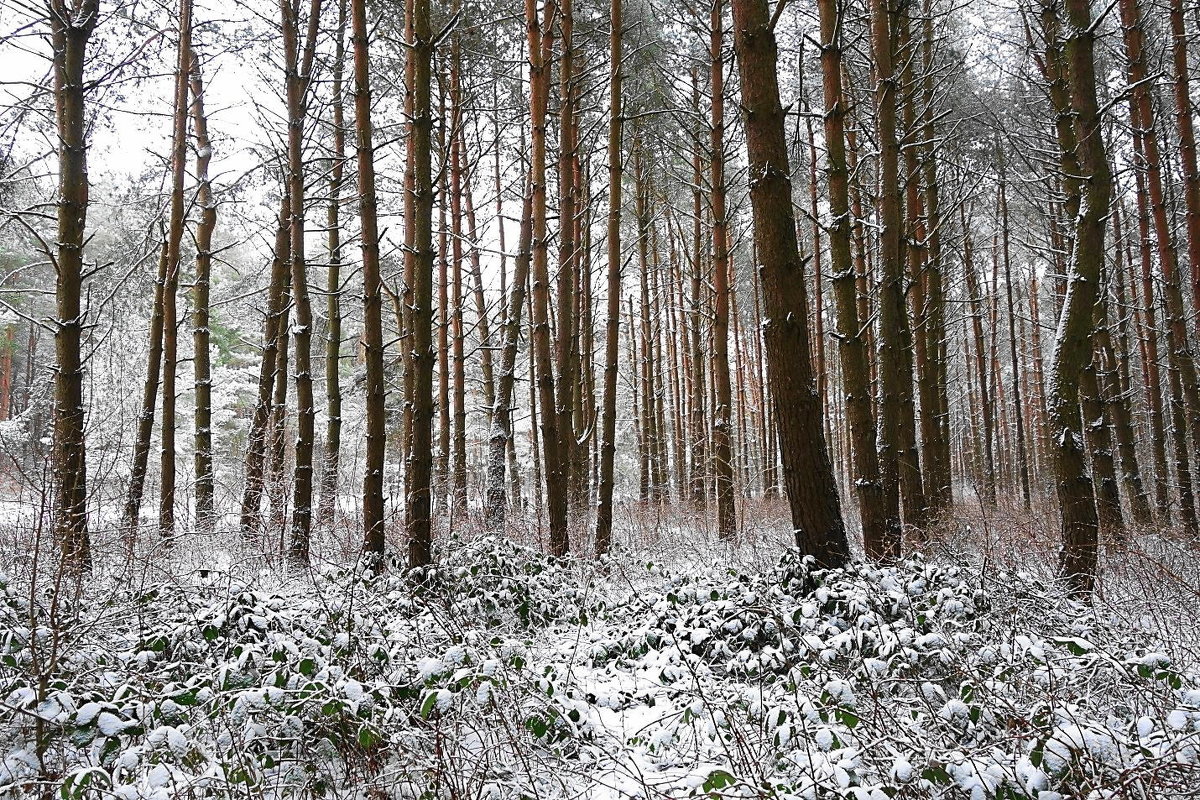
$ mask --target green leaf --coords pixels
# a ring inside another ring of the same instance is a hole
[[[422,719],[429,719],[431,713],[436,705],[438,696],[436,692],[429,692],[422,704],[420,711],[420,715]]]
[[[733,785],[735,781],[734,776],[727,771],[722,769],[716,769],[708,775],[703,785],[704,792],[713,792]]]

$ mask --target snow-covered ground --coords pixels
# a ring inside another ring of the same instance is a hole
[[[417,578],[394,571],[375,577],[338,565],[290,576],[237,558],[179,550],[136,572],[114,570],[81,587],[30,585],[27,575],[0,582],[0,796],[122,797],[673,798],[691,797],[918,798],[1186,797],[1200,795],[1200,682],[1187,665],[1171,662],[1172,642],[1106,609],[1074,603],[1036,576],[914,558],[893,566],[814,572],[797,556],[698,543],[670,558],[660,549],[625,551],[603,561],[556,561],[504,540],[484,537],[446,542],[437,569]]]

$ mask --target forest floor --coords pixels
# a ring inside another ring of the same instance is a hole
[[[1200,570],[1193,545],[1148,532],[1106,552],[1101,591],[1091,605],[1074,602],[1051,580],[1054,553],[1047,515],[963,513],[919,554],[888,567],[858,563],[844,570],[814,571],[786,546],[776,506],[754,510],[737,545],[718,543],[707,528],[673,512],[625,517],[614,554],[602,560],[547,558],[518,530],[510,540],[470,532],[441,539],[437,566],[418,581],[398,570],[367,576],[350,559],[290,570],[227,538],[184,537],[169,549],[149,542],[132,557],[102,559],[89,581],[46,574],[9,546],[20,532],[4,532],[0,585],[0,796],[118,797],[657,798],[1120,798],[1200,797]],[[322,534],[320,552],[338,552],[350,530]]]

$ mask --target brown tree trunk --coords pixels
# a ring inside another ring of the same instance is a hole
[[[463,274],[463,162],[465,158],[458,133],[463,123],[461,76],[461,39],[456,31],[451,47],[450,97],[451,101],[450,181],[451,251],[451,300],[450,315],[452,342],[453,426],[454,433],[451,452],[451,521],[457,519],[467,508],[466,412],[465,395],[465,348]]]
[[[53,460],[54,493],[53,526],[65,564],[83,571],[91,568],[91,551],[87,520],[87,485],[85,443],[85,416],[81,338],[84,323],[82,307],[83,253],[88,203],[87,151],[84,71],[87,45],[99,18],[99,0],[86,0],[70,5],[64,0],[50,0],[49,17],[51,36],[58,151],[57,251],[49,255],[56,260],[56,291],[55,364]]]
[[[1200,336],[1200,169],[1198,165],[1194,118],[1196,111],[1191,99],[1190,76],[1188,60],[1188,41],[1185,26],[1183,0],[1169,0],[1169,12],[1173,76],[1173,91],[1180,163],[1182,174],[1188,261],[1191,267],[1192,298],[1197,335]]]
[[[709,200],[713,239],[712,278],[714,305],[712,358],[714,403],[712,422],[712,448],[714,463],[714,483],[717,505],[717,531],[722,539],[736,536],[736,515],[733,485],[731,395],[728,348],[729,322],[729,242],[726,194],[724,123],[723,0],[714,0],[710,20],[710,80],[711,102],[710,155],[711,167]],[[807,318],[807,302],[798,311]],[[774,74],[775,64],[771,63],[770,68]],[[773,42],[770,57],[774,59]]]
[[[1004,167],[1002,162],[999,192],[1001,235],[1007,310],[1009,321],[1009,352],[1012,375],[1012,386],[1015,427],[1017,469],[1024,508],[1028,510],[1031,506],[1030,474],[1024,427],[1025,409],[1022,400],[1020,377],[1024,372],[1018,357],[1015,307],[1010,252],[1008,201]]]
[[[1192,452],[1200,451],[1200,387],[1187,330],[1187,315],[1179,267],[1179,259],[1167,206],[1165,184],[1170,176],[1164,174],[1145,56],[1145,39],[1139,10],[1134,0],[1121,0],[1120,4],[1128,65],[1128,79],[1131,89],[1130,105],[1131,121],[1141,146],[1135,164],[1144,169],[1150,216],[1153,225],[1159,265],[1162,275],[1161,289],[1165,310],[1169,370],[1177,372],[1187,425],[1174,425],[1176,437],[1186,440],[1186,428],[1191,427]],[[1187,520],[1195,517],[1195,507],[1182,510]],[[1181,467],[1177,457],[1177,471]]]
[[[433,461],[432,424],[434,412],[433,383],[434,354],[432,338],[433,316],[433,266],[432,219],[434,196],[432,181],[432,121],[431,94],[433,41],[431,28],[429,0],[413,0],[412,36],[408,48],[409,67],[412,73],[413,113],[408,145],[413,163],[412,214],[406,221],[407,235],[411,240],[414,253],[411,316],[412,321],[411,336],[412,404],[409,411],[411,433],[408,451],[406,522],[409,539],[409,566],[416,569],[432,563],[432,471]]]
[[[824,126],[831,221],[829,239],[833,290],[835,296],[843,390],[851,437],[850,448],[853,461],[853,486],[858,499],[865,551],[870,557],[889,556],[889,548],[876,445],[877,434],[871,396],[869,355],[862,331],[864,321],[859,319],[856,276],[851,251],[852,220],[850,215],[849,178],[845,148],[844,121],[846,109],[841,78],[842,69],[840,17],[836,0],[818,0],[821,31],[821,60],[825,103]]]
[[[537,379],[540,430],[550,531],[550,550],[555,555],[562,555],[570,551],[566,519],[566,477],[559,449],[549,313],[549,287],[546,180],[546,121],[549,98],[549,64],[553,40],[552,27],[556,12],[554,0],[547,0],[543,6],[543,19],[539,23],[537,0],[525,0],[530,76],[531,142],[531,177],[533,196],[532,278],[533,328],[532,341]]]
[[[982,419],[983,437],[978,462],[981,473],[981,486],[983,498],[989,505],[996,505],[996,472],[994,456],[994,417],[992,413],[993,406],[989,390],[985,340],[984,336],[982,304],[979,281],[974,260],[974,250],[965,211],[962,222],[964,240],[963,247],[963,266],[969,302],[980,403],[979,415]],[[973,416],[973,421],[980,418]]]
[[[305,250],[304,130],[308,109],[306,96],[310,83],[322,0],[311,0],[302,51],[299,0],[281,0],[282,24],[285,64],[288,126],[287,145],[287,171],[290,202],[290,266],[295,321],[292,327],[292,337],[295,356],[294,370],[297,408],[291,532],[289,546],[289,557],[300,563],[308,563],[312,520],[313,452],[315,433],[315,403],[312,385],[311,358],[312,315],[308,289]]]
[[[146,375],[135,437],[130,480],[123,515],[123,525],[127,533],[131,534],[136,531],[140,515],[159,388],[162,363],[164,316],[163,301],[168,262],[165,236],[160,248],[149,331],[149,346]]]
[[[619,351],[621,286],[622,276],[620,223],[621,217],[622,138],[623,128],[622,105],[622,39],[623,31],[622,0],[611,0],[610,10],[609,123],[607,148],[608,194],[606,271],[607,277],[606,320],[602,413],[595,546],[597,554],[605,554],[610,547],[613,513],[615,440],[617,407],[617,371]]]
[[[365,398],[366,438],[362,504],[364,532],[364,553],[380,567],[385,544],[384,517],[383,472],[386,441],[384,367],[382,327],[382,286],[380,275],[373,139],[371,115],[370,67],[366,0],[350,0],[353,49],[357,186],[360,212],[363,285],[363,342],[365,353]]]
[[[210,287],[212,254],[212,241],[217,219],[217,211],[209,176],[212,148],[208,134],[207,119],[204,108],[204,91],[199,57],[193,48],[190,54],[190,80],[192,99],[192,115],[197,147],[196,174],[198,185],[196,202],[201,212],[195,239],[196,248],[192,324],[193,332],[194,404],[194,473],[197,528],[203,532],[211,531],[215,522],[212,438],[212,396],[209,324]]]
[[[941,199],[937,168],[938,164],[935,98],[935,48],[932,0],[926,0],[923,18],[922,56],[924,69],[923,84],[924,107],[921,128],[924,145],[921,156],[927,231],[926,260],[924,266],[924,282],[926,301],[925,331],[928,372],[925,380],[932,383],[932,388],[925,386],[922,395],[922,408],[929,402],[929,413],[922,416],[922,439],[925,461],[923,474],[927,484],[926,499],[932,512],[945,514],[953,502],[949,416],[946,308],[941,239]]]
[[[766,0],[734,0],[734,45],[738,56],[746,130],[755,244],[761,271],[764,306],[763,332],[768,368],[768,380],[774,401],[785,479],[796,542],[801,551],[814,557],[820,565],[841,566],[850,556],[836,488],[836,482],[823,435],[822,411],[816,394],[809,355],[806,290],[792,207],[783,113],[777,79],[777,47],[770,27]]]
[[[920,500],[919,463],[914,463],[915,436],[910,440],[915,422],[912,413],[912,341],[905,298],[903,259],[901,249],[903,233],[899,170],[900,149],[896,131],[897,81],[892,62],[894,35],[892,13],[882,0],[870,0],[872,50],[877,72],[876,100],[878,135],[880,144],[878,209],[881,223],[880,241],[879,337],[880,453],[881,475],[888,520],[888,555],[899,556],[901,540],[901,521],[916,523],[925,504]]]
[[[175,534],[176,436],[176,383],[178,336],[177,292],[181,265],[181,254],[186,218],[184,196],[187,150],[189,72],[191,53],[192,0],[179,0],[179,36],[177,44],[171,163],[172,185],[167,240],[167,270],[163,293],[164,322],[159,522],[160,534],[167,538]]]
[[[326,217],[327,257],[326,309],[327,321],[325,356],[325,384],[327,419],[319,499],[316,519],[318,524],[333,522],[336,513],[339,482],[342,401],[340,375],[342,332],[341,296],[342,292],[341,278],[342,252],[340,211],[346,159],[345,149],[346,131],[344,115],[345,32],[347,20],[347,0],[339,0],[337,25],[334,31],[335,45],[332,94],[332,161],[328,182],[329,193]]]
[[[1076,593],[1089,593],[1094,585],[1097,567],[1098,524],[1093,485],[1086,465],[1081,427],[1079,376],[1090,360],[1093,308],[1101,287],[1106,221],[1111,191],[1111,180],[1101,127],[1093,53],[1094,30],[1089,0],[1064,0],[1068,23],[1064,56],[1069,76],[1070,95],[1077,126],[1078,160],[1084,180],[1081,209],[1076,220],[1073,255],[1051,363],[1050,395],[1048,404],[1052,462],[1061,513],[1063,540],[1059,571]]]
[[[505,489],[505,461],[512,433],[512,397],[515,380],[515,368],[520,339],[522,309],[525,303],[531,256],[532,228],[532,194],[527,190],[524,197],[518,252],[515,262],[512,286],[509,296],[505,299],[508,305],[502,332],[503,343],[495,403],[493,407],[487,463],[487,484],[485,502],[485,521],[488,529],[494,532],[502,531],[506,516]]]
[[[290,210],[288,194],[284,192],[277,227],[267,295],[267,306],[264,322],[263,344],[257,387],[257,396],[247,439],[244,485],[239,526],[243,537],[251,537],[259,533],[261,502],[266,477],[265,470],[268,443],[273,407],[273,393],[278,377],[277,364],[280,354],[280,327],[286,325],[287,303],[286,294],[289,240],[288,225]]]

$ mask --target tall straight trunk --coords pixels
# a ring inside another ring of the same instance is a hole
[[[165,236],[159,254],[149,331],[149,345],[146,374],[136,431],[130,479],[123,514],[123,526],[129,534],[135,531],[139,521],[161,376],[163,343],[164,315],[163,304],[168,262]]]
[[[730,380],[728,347],[729,325],[729,243],[724,154],[724,125],[723,0],[714,0],[710,20],[711,111],[710,146],[711,175],[709,195],[713,251],[711,279],[714,299],[713,338],[712,356],[714,403],[712,419],[712,444],[717,511],[718,535],[722,538],[731,538],[736,535],[736,515],[733,482],[731,413],[732,395]],[[807,302],[800,309],[807,323]]]
[[[435,404],[437,417],[435,454],[433,472],[434,506],[438,507],[445,501],[449,482],[452,443],[451,382],[451,321],[449,242],[449,232],[447,228],[447,199],[449,192],[447,169],[440,170],[440,183],[438,193],[438,240],[436,261],[437,285],[436,332],[437,383]],[[445,162],[449,162],[445,148],[445,126],[439,126],[438,148]],[[439,118],[444,117],[444,91],[441,95]]]
[[[1197,337],[1200,336],[1200,168],[1198,164],[1194,117],[1196,112],[1191,99],[1190,74],[1188,60],[1188,40],[1185,28],[1183,0],[1169,0],[1169,17],[1171,34],[1172,82],[1176,128],[1182,174],[1188,261],[1191,267],[1192,298]]]
[[[640,501],[645,502],[657,499],[658,477],[658,441],[655,382],[650,281],[650,230],[649,191],[646,181],[641,138],[635,143],[634,169],[635,215],[638,235],[637,242],[640,293],[639,298],[639,315],[640,351],[636,361],[640,383],[640,429],[641,433],[640,472]]]
[[[559,61],[559,94],[560,100],[558,177],[559,209],[558,273],[556,288],[556,304],[557,322],[554,345],[555,430],[558,436],[556,451],[558,460],[556,482],[561,482],[564,506],[562,523],[565,531],[566,497],[572,482],[572,466],[577,458],[573,419],[577,358],[575,347],[576,318],[575,309],[575,288],[577,279],[579,234],[577,229],[578,195],[575,166],[576,148],[576,79],[574,73],[575,45],[573,37],[574,0],[559,0],[559,28],[561,43],[561,55]]]
[[[996,504],[996,471],[994,455],[994,417],[992,413],[993,406],[989,389],[985,339],[984,335],[982,302],[978,275],[974,259],[974,249],[965,213],[962,222],[964,240],[963,247],[963,266],[970,308],[972,335],[980,401],[979,415],[982,419],[983,438],[978,460],[979,464],[983,499],[990,505]],[[973,416],[974,421],[980,418]]]
[[[416,121],[415,111],[417,56],[410,48],[405,57],[403,114],[406,145],[402,211],[404,221],[404,255],[401,284],[397,293],[389,293],[394,304],[399,296],[400,301],[396,312],[401,351],[403,406],[400,436],[400,456],[405,465],[404,483],[406,500],[411,486],[410,462],[414,415],[413,411],[416,373],[414,356],[413,317],[416,265],[418,256],[415,245],[416,226],[408,221],[415,219],[417,198],[416,175],[416,150],[411,145],[416,134],[414,128]],[[416,42],[415,27],[415,0],[405,0],[404,25],[404,41],[411,45]]]
[[[7,323],[0,330],[0,421],[8,421],[12,415],[13,384],[15,343],[15,324]]]
[[[879,338],[880,452],[881,475],[888,518],[890,556],[899,554],[902,509],[904,522],[917,523],[925,504],[920,499],[919,462],[915,462],[915,422],[912,411],[912,340],[905,299],[903,257],[901,250],[903,230],[899,169],[900,148],[897,136],[897,77],[893,69],[893,51],[894,34],[892,14],[883,0],[870,0],[871,40],[877,75],[876,100],[878,135],[880,145],[878,210],[881,223],[880,240]]]
[[[615,438],[617,406],[617,371],[619,351],[621,286],[622,276],[620,223],[621,217],[622,139],[623,129],[622,104],[622,37],[623,31],[622,0],[611,0],[610,10],[609,121],[607,149],[608,191],[606,271],[607,275],[606,320],[601,433],[595,544],[597,554],[605,554],[610,547],[613,513]]]
[[[313,452],[315,433],[315,403],[312,383],[311,360],[312,315],[308,289],[305,250],[304,128],[307,116],[307,94],[311,78],[322,0],[311,0],[302,51],[299,0],[280,0],[284,49],[288,127],[287,144],[287,180],[290,199],[290,268],[295,319],[292,328],[297,409],[291,528],[289,556],[299,563],[308,563],[312,520]]]
[[[458,135],[463,123],[461,76],[461,40],[456,31],[451,47],[450,84],[451,116],[450,166],[451,264],[451,311],[453,406],[454,431],[451,456],[451,476],[452,520],[466,510],[467,500],[466,414],[465,395],[465,344],[463,278],[463,175],[465,155]]]
[[[1184,532],[1188,535],[1194,537],[1200,534],[1200,525],[1197,518],[1192,470],[1189,461],[1189,454],[1186,442],[1186,403],[1178,368],[1168,367],[1168,381],[1170,393],[1169,407],[1170,411],[1176,469],[1176,481],[1178,488],[1180,507],[1179,515]]]
[[[947,338],[945,286],[941,240],[941,197],[938,174],[935,73],[934,53],[935,47],[932,0],[925,0],[922,45],[924,108],[922,114],[921,136],[924,142],[921,152],[921,159],[927,228],[926,260],[924,266],[924,282],[926,302],[925,331],[928,371],[927,380],[932,383],[932,391],[927,385],[922,396],[922,408],[928,402],[929,412],[922,417],[922,438],[925,459],[923,475],[926,481],[926,500],[932,512],[945,514],[953,504],[947,362]]]
[[[919,134],[915,95],[919,89],[912,73],[917,51],[911,33],[910,10],[916,3],[901,9],[895,18],[893,35],[901,58],[899,102],[904,130],[903,139],[909,144],[902,148],[904,171],[903,233],[906,244],[904,256],[911,287],[909,291],[912,323],[908,336],[911,343],[911,361],[908,378],[901,381],[901,386],[908,386],[902,401],[913,408],[903,413],[901,432],[909,453],[901,456],[901,478],[902,498],[905,505],[905,520],[921,538],[928,512],[924,474],[920,471],[921,457],[916,434],[917,416],[912,387],[914,376],[920,400],[920,426],[925,442],[936,438],[932,431],[937,413],[934,382],[936,378],[929,356],[928,313],[925,279],[928,233],[921,182],[920,150],[913,142]],[[910,445],[908,429],[912,428]],[[912,488],[905,494],[905,485]],[[911,493],[919,487],[919,494]],[[911,472],[914,464],[918,471]]]
[[[339,0],[337,24],[334,32],[335,44],[332,95],[332,161],[328,182],[328,201],[326,217],[326,247],[327,251],[325,381],[327,419],[317,517],[318,524],[332,522],[337,507],[341,438],[341,409],[342,403],[340,371],[342,337],[341,284],[342,247],[340,210],[346,158],[346,129],[344,115],[345,32],[347,19],[347,0]]]
[[[821,230],[818,201],[817,154],[814,142],[814,131],[812,117],[805,118],[805,123],[809,160],[809,181],[808,194],[811,223],[812,249],[812,271],[814,282],[813,300],[814,340],[814,353],[818,395],[823,409],[829,409],[828,386],[828,377],[826,367],[824,317],[824,299]],[[827,413],[825,433],[827,441],[832,439],[828,423],[829,417]]]
[[[289,198],[289,216],[285,233],[288,239],[287,249],[283,251],[288,257],[284,265],[286,271],[280,306],[280,320],[276,330],[276,358],[274,364],[273,391],[266,473],[266,479],[271,511],[271,524],[275,530],[282,532],[286,521],[286,501],[283,475],[287,458],[287,409],[289,388],[288,369],[290,348],[289,337],[292,306],[290,267],[291,225]],[[285,185],[284,192],[290,195]]]
[[[1029,509],[1031,505],[1030,473],[1024,426],[1025,409],[1022,400],[1020,377],[1024,371],[1018,357],[1015,307],[1010,253],[1009,214],[1004,168],[1002,163],[999,193],[1001,235],[1009,334],[1008,338],[1012,385],[1016,446],[1017,468],[1024,509]]]
[[[851,250],[851,226],[848,167],[846,158],[844,122],[846,107],[841,78],[842,68],[840,17],[836,0],[818,0],[821,31],[821,59],[824,93],[824,127],[831,220],[828,233],[844,398],[851,438],[850,446],[853,463],[853,487],[858,499],[865,551],[871,557],[885,557],[895,549],[889,541],[876,446],[877,433],[871,396],[869,354],[862,329],[864,322],[859,318],[856,277]]]
[[[1153,224],[1158,261],[1162,276],[1161,287],[1165,310],[1169,368],[1177,372],[1186,412],[1186,426],[1175,426],[1177,437],[1186,437],[1185,427],[1191,428],[1192,452],[1200,451],[1200,385],[1187,330],[1187,316],[1179,266],[1179,258],[1167,205],[1165,184],[1171,175],[1164,173],[1146,61],[1142,20],[1135,0],[1121,0],[1120,4],[1128,65],[1128,78],[1131,89],[1130,106],[1131,122],[1141,142],[1141,157],[1136,165],[1144,169],[1150,214]]]
[[[706,252],[703,233],[704,221],[704,199],[702,187],[703,145],[701,126],[697,124],[692,145],[692,196],[692,238],[689,303],[690,427],[690,493],[693,506],[698,510],[705,510],[707,503],[708,456],[707,451],[708,434],[706,422],[706,359],[702,345],[702,332],[707,325],[705,295],[703,295]],[[697,74],[693,67],[692,76],[692,110],[696,119],[700,120],[700,92]]]
[[[1140,525],[1151,524],[1153,517],[1143,478],[1139,467],[1131,403],[1133,392],[1130,370],[1131,351],[1129,331],[1130,303],[1126,287],[1126,268],[1132,268],[1132,257],[1123,227],[1124,219],[1123,202],[1119,200],[1114,205],[1113,221],[1114,229],[1114,240],[1118,247],[1118,255],[1115,261],[1111,281],[1114,290],[1117,336],[1113,337],[1111,328],[1107,325],[1096,332],[1103,382],[1102,389],[1105,393],[1117,440],[1122,480],[1128,494],[1133,520]]]
[[[500,356],[500,367],[489,435],[485,505],[485,521],[488,529],[497,533],[503,529],[506,515],[505,490],[505,461],[512,433],[512,408],[516,361],[520,342],[521,320],[522,309],[525,303],[531,256],[532,228],[532,191],[525,191],[517,256],[515,260],[512,287],[507,299],[507,309],[502,328],[502,348]]]
[[[81,337],[84,323],[82,308],[83,254],[88,204],[87,149],[84,71],[87,45],[99,18],[99,0],[86,0],[70,5],[64,0],[50,0],[49,6],[58,151],[57,249],[52,255],[56,264],[56,304],[53,466],[54,490],[53,526],[65,564],[83,571],[91,568],[91,551],[87,520],[87,489]]]
[[[1155,507],[1162,521],[1170,522],[1171,516],[1170,508],[1169,473],[1166,458],[1166,421],[1163,405],[1164,394],[1160,369],[1158,314],[1155,299],[1155,284],[1153,272],[1149,211],[1142,172],[1135,171],[1135,190],[1137,207],[1141,301],[1141,320],[1140,332],[1142,355],[1142,370],[1155,479]],[[1135,150],[1140,153],[1140,136],[1135,141]]]
[[[770,24],[766,0],[735,0],[733,4],[735,50],[738,56],[746,131],[755,245],[760,265],[764,305],[763,335],[768,366],[768,380],[774,403],[785,479],[797,547],[821,564],[831,566],[845,564],[850,555],[832,467],[823,435],[822,410],[816,394],[810,359],[806,290],[793,213],[782,107],[777,80],[777,47]]]
[[[433,461],[432,424],[434,412],[433,383],[434,354],[432,337],[433,317],[433,267],[434,255],[432,238],[434,194],[432,180],[432,124],[431,93],[433,41],[429,0],[413,0],[413,19],[412,34],[407,53],[412,74],[413,113],[408,146],[413,161],[412,216],[406,220],[414,254],[411,317],[413,387],[412,404],[409,410],[411,432],[408,453],[406,520],[409,542],[409,566],[416,569],[432,563],[432,471]]]
[[[490,329],[489,316],[484,290],[480,253],[477,220],[474,204],[472,181],[474,170],[463,169],[463,197],[466,222],[466,237],[469,244],[469,264],[476,315],[476,328],[479,340],[480,368],[485,407],[490,418],[495,401],[495,384],[493,348],[493,341]],[[465,133],[460,132],[462,153],[466,153]],[[503,242],[500,247],[503,252]]]
[[[540,409],[541,438],[550,530],[550,550],[555,555],[563,555],[569,551],[566,511],[566,473],[560,447],[556,409],[549,311],[550,282],[548,262],[546,175],[546,121],[549,98],[549,66],[553,39],[552,26],[555,15],[555,1],[547,0],[543,6],[543,19],[539,23],[537,0],[525,0],[530,75],[531,141],[531,178],[533,189],[533,224],[532,257],[533,345],[537,376],[538,402]]]
[[[1085,439],[1092,458],[1093,479],[1099,527],[1100,531],[1119,539],[1124,535],[1124,522],[1115,467],[1114,452],[1106,399],[1103,395],[1098,374],[1100,355],[1098,344],[1099,332],[1107,326],[1106,303],[1102,296],[1096,304],[1093,334],[1097,343],[1091,360],[1079,374]]]
[[[212,241],[217,219],[217,210],[209,176],[212,148],[208,133],[207,119],[204,107],[204,91],[199,57],[193,48],[190,54],[190,81],[192,100],[191,111],[197,146],[196,175],[198,185],[196,202],[201,212],[195,239],[196,248],[192,322],[193,340],[194,410],[194,473],[197,528],[202,531],[210,531],[214,523],[214,488],[212,438],[212,399],[209,315],[212,253]]]
[[[1105,230],[1111,191],[1111,179],[1101,127],[1093,53],[1094,30],[1089,0],[1064,0],[1067,18],[1064,58],[1069,76],[1071,103],[1077,126],[1077,150],[1081,174],[1086,176],[1081,195],[1081,207],[1076,223],[1072,260],[1051,363],[1050,395],[1048,404],[1052,462],[1061,513],[1063,541],[1058,570],[1074,592],[1089,593],[1095,584],[1098,551],[1098,522],[1092,480],[1086,464],[1081,427],[1079,375],[1090,362],[1094,305],[1101,287]]]
[[[382,327],[382,285],[380,274],[373,138],[371,115],[370,67],[366,0],[350,0],[353,46],[356,156],[361,234],[363,286],[363,329],[362,340],[365,352],[365,401],[366,437],[362,502],[364,534],[364,552],[379,565],[384,551],[384,515],[383,472],[386,441],[384,367]]]
[[[282,197],[277,226],[267,294],[267,306],[264,321],[263,342],[257,386],[257,396],[247,439],[244,486],[239,525],[243,537],[251,537],[259,533],[262,495],[266,479],[266,459],[272,425],[274,389],[279,378],[277,363],[280,356],[280,329],[286,326],[288,268],[290,239],[288,233],[290,214],[289,195],[285,192]]]
[[[178,329],[177,296],[186,214],[184,199],[187,151],[189,75],[191,52],[192,0],[179,0],[179,34],[177,44],[171,163],[172,183],[167,240],[167,270],[163,296],[164,328],[160,475],[159,528],[163,537],[175,534],[176,433],[176,374],[178,363]]]

